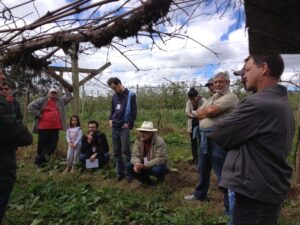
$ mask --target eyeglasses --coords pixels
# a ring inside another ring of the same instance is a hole
[[[217,83],[222,84],[228,81],[226,80],[218,80],[214,81],[214,84],[219,84]]]

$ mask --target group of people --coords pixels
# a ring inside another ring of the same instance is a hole
[[[143,183],[149,185],[155,185],[163,180],[165,175],[168,171],[167,166],[167,154],[166,145],[161,137],[156,134],[157,129],[153,128],[153,123],[146,120],[138,130],[139,134],[132,152],[130,146],[130,129],[134,128],[134,123],[137,113],[137,103],[135,93],[124,87],[119,78],[113,77],[107,80],[108,85],[115,93],[112,97],[112,102],[111,113],[109,117],[109,124],[112,129],[112,138],[113,156],[115,160],[116,168],[116,178],[119,182],[126,177],[129,182],[135,177]],[[28,106],[28,110],[34,114],[35,118],[34,132],[38,132],[38,139],[37,156],[35,162],[36,166],[41,166],[46,163],[57,147],[59,136],[59,130],[66,130],[66,138],[68,143],[67,160],[67,166],[63,173],[74,172],[79,161],[84,168],[101,168],[110,160],[109,145],[105,134],[98,129],[99,125],[97,121],[93,120],[88,122],[88,130],[87,134],[83,134],[80,123],[80,118],[76,115],[72,115],[67,128],[64,123],[65,119],[65,106],[73,99],[71,94],[66,88],[66,93],[63,97],[58,97],[58,92],[56,88],[51,88],[48,93],[47,97],[40,98],[32,102]],[[150,179],[150,174],[158,179],[156,180]]]
[[[212,78],[206,84],[211,94],[208,99],[201,97],[195,88],[191,88],[188,93],[189,99],[186,104],[186,115],[188,119],[188,125],[187,130],[190,136],[193,161],[197,168],[199,180],[193,193],[183,198],[188,201],[209,201],[208,193],[210,182],[211,169],[213,169],[217,178],[219,186],[223,193],[225,213],[231,218],[230,223],[236,225],[257,225],[262,224],[275,225],[283,202],[290,187],[290,179],[293,171],[286,160],[292,146],[292,141],[294,134],[294,123],[292,110],[288,102],[287,89],[278,83],[284,69],[284,63],[280,55],[251,55],[245,59],[245,64],[242,70],[233,73],[240,76],[246,90],[252,93],[240,102],[237,96],[230,91],[230,81],[228,72],[219,72]],[[159,136],[151,121],[144,121],[139,129],[132,153],[130,146],[130,129],[133,129],[137,113],[137,103],[135,93],[124,87],[118,78],[112,77],[107,82],[108,86],[115,92],[112,98],[111,113],[109,117],[109,123],[112,130],[112,153],[115,160],[116,178],[119,182],[125,178],[130,181],[134,178],[147,185],[153,186],[163,181],[165,176],[168,172],[168,159],[167,148],[163,138]],[[59,135],[59,130],[67,130],[68,151],[67,156],[67,166],[63,173],[74,172],[78,161],[85,167],[102,167],[110,160],[109,147],[105,134],[99,130],[99,123],[94,120],[89,121],[87,134],[82,133],[79,116],[75,115],[70,117],[69,127],[65,126],[65,106],[73,99],[68,89],[63,97],[58,97],[58,92],[55,88],[51,88],[47,97],[38,99],[29,104],[28,108],[35,116],[35,130],[38,134],[37,156],[35,160],[36,165],[41,166],[46,163],[57,147]],[[16,115],[13,111],[10,101],[1,94],[0,101],[0,125],[1,139],[1,146],[10,146],[6,148],[1,147],[0,167],[0,199],[1,221],[14,182],[15,174],[15,167],[7,165],[13,159],[15,164],[15,151],[17,146],[10,141],[13,137],[7,138],[7,131],[13,132],[17,128]],[[7,115],[13,117],[9,123],[3,118]],[[0,73],[1,89],[3,91],[3,80]],[[17,138],[14,132],[13,138]]]
[[[230,80],[228,74],[223,72],[217,74],[207,84],[212,94],[205,102],[193,88],[188,93],[189,100],[186,106],[186,114],[188,118],[188,132],[190,133],[193,159],[198,168],[199,180],[193,194],[183,197],[188,201],[198,200],[203,201],[210,201],[207,195],[210,182],[210,174],[213,167],[220,188],[224,194],[224,201],[225,213],[230,216],[230,224],[239,225],[276,225],[282,204],[287,195],[290,185],[292,170],[287,161],[287,157],[292,147],[294,132],[294,122],[292,110],[288,101],[287,88],[278,83],[284,70],[284,63],[281,55],[251,55],[245,59],[243,70],[233,72],[240,77],[245,89],[251,94],[240,102],[237,97],[229,89]],[[194,121],[198,120],[199,124]]]

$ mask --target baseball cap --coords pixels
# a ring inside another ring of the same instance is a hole
[[[213,78],[210,78],[205,85],[206,88],[208,85],[215,83],[213,81]]]
[[[245,73],[245,65],[241,70],[233,71],[233,74],[237,76],[243,76]]]
[[[54,92],[58,93],[57,89],[53,87],[49,89],[48,93]]]

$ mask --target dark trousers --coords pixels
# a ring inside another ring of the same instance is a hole
[[[12,192],[13,188],[13,186],[5,190],[0,191],[0,225],[1,223],[1,222],[3,218],[7,207],[11,192]]]
[[[271,204],[258,201],[239,194],[235,193],[236,200],[235,205],[233,211],[233,225],[276,225],[281,206],[281,204]]]
[[[197,137],[193,138],[193,133],[189,133],[190,135],[191,145],[191,149],[192,153],[193,161],[197,166],[198,163],[198,139]]]
[[[59,130],[57,129],[41,129],[39,130],[38,131],[38,140],[37,153],[37,157],[35,162],[37,165],[41,165],[41,164],[46,162],[47,161],[45,157],[46,155],[51,156],[55,151],[56,150],[59,138]]]
[[[104,153],[103,155],[98,154],[97,157],[99,165],[99,168],[101,168],[108,163],[108,162],[110,158],[110,154],[107,152],[108,153]],[[86,159],[90,158],[86,156],[88,155],[84,154],[80,154],[79,159],[82,164],[82,166],[83,164],[85,168],[86,166]]]
[[[222,149],[214,142],[210,139],[207,139],[207,150],[205,153],[199,146],[199,158],[198,165],[199,181],[195,189],[194,195],[200,200],[203,201],[207,199],[207,195],[210,183],[210,177],[212,168],[213,169],[218,180],[218,182],[220,182],[222,169],[225,159],[226,155],[226,152]],[[222,189],[224,198],[223,200],[226,214],[229,215],[229,205],[228,194],[227,190],[223,190]]]
[[[126,165],[130,162],[131,158],[130,139],[130,130],[126,128],[117,128],[113,127],[112,130],[112,135],[113,155],[116,163],[116,167],[117,177],[124,177],[125,175],[125,171]],[[129,172],[127,170],[127,176],[131,176]]]
[[[131,175],[134,177],[142,183],[146,184],[151,186],[157,184],[149,177],[152,176],[153,176],[157,178],[157,182],[159,183],[159,182],[163,181],[165,176],[168,172],[167,166],[164,164],[154,166],[150,168],[141,170],[139,173],[137,173],[133,170],[134,166],[132,163],[127,164],[127,166],[128,171],[132,174]]]

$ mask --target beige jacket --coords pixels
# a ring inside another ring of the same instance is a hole
[[[185,112],[187,119],[188,117],[187,124],[187,131],[188,133],[192,133],[192,118],[196,117],[195,116],[193,112],[194,110],[193,111],[193,106],[190,100],[189,99],[186,103],[186,107]],[[199,100],[197,109],[201,107],[206,101],[207,100],[203,97],[202,96],[200,100]]]
[[[168,158],[166,145],[162,137],[161,137],[155,133],[152,138],[149,151],[147,157],[148,161],[143,164],[147,169],[156,165],[165,164],[167,165]],[[132,154],[131,162],[134,166],[137,163],[143,163],[144,161],[144,142],[137,138],[135,142],[134,148]]]

